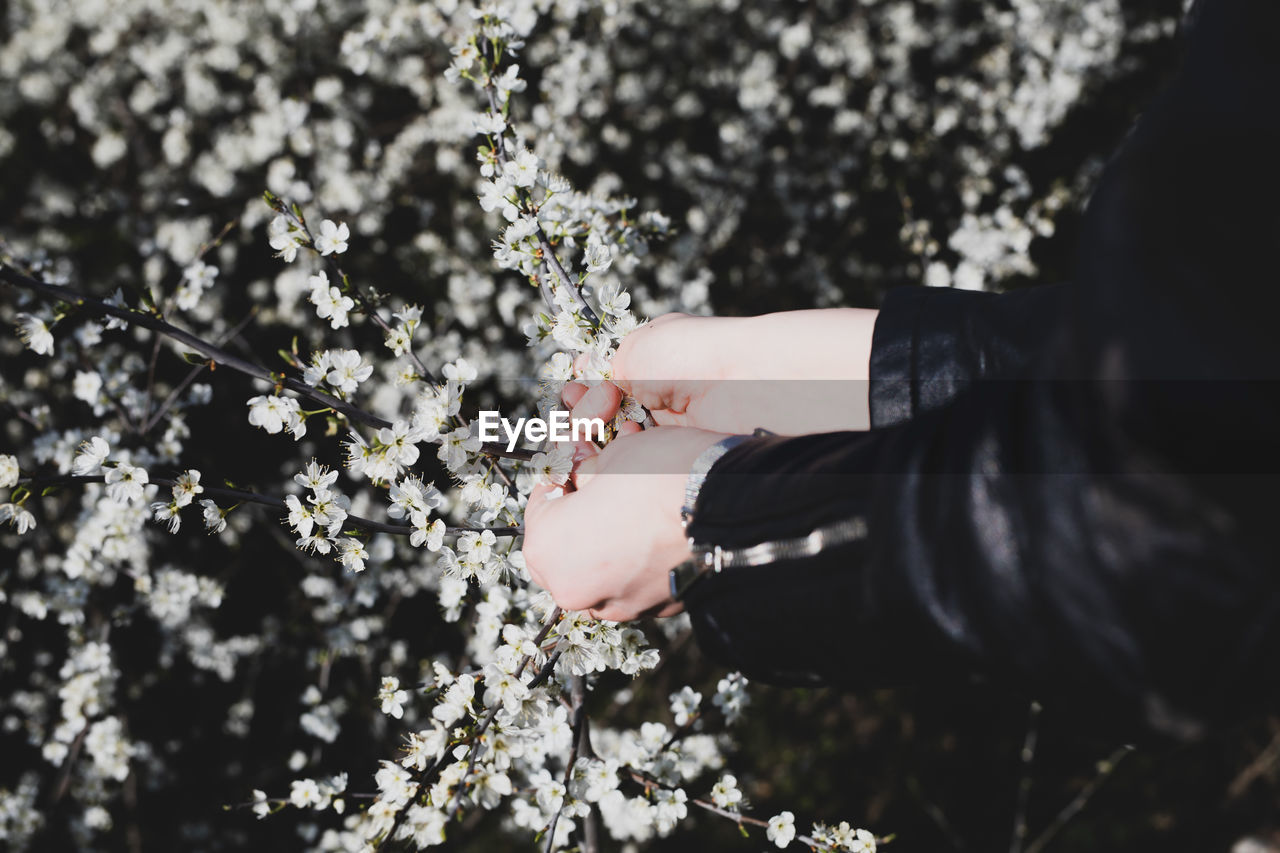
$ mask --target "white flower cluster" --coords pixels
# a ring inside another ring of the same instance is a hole
[[[287,523],[298,536],[297,548],[321,554],[328,554],[335,549],[339,562],[353,571],[363,571],[368,554],[359,540],[342,535],[344,524],[348,517],[351,504],[350,498],[333,488],[339,474],[318,463],[313,459],[294,478],[295,482],[310,491],[305,504],[295,494],[285,497],[285,507],[288,511]]]
[[[19,535],[26,533],[36,526],[35,516],[20,503],[5,502],[0,504],[0,523],[9,522]],[[18,484],[20,473],[19,463],[15,456],[6,454],[0,454],[0,488],[10,488]]]

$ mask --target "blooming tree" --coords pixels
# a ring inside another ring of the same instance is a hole
[[[741,674],[720,672],[705,684],[674,684],[639,717],[619,709],[688,637],[684,620],[624,626],[561,610],[530,581],[520,550],[524,502],[537,482],[564,483],[569,463],[563,451],[481,442],[473,414],[488,408],[546,415],[571,377],[608,378],[611,353],[642,320],[670,310],[709,311],[712,282],[794,284],[796,304],[834,304],[909,277],[937,286],[980,287],[1036,271],[1028,250],[1082,194],[1094,164],[1043,185],[1027,176],[1031,156],[1134,48],[1169,37],[1175,16],[1125,20],[1117,2],[1024,2],[962,14],[946,2],[891,0],[850,12],[837,3],[783,4],[518,1],[501,4],[296,1],[246,15],[237,3],[56,2],[13,3],[0,68],[17,86],[0,104],[0,161],[20,162],[42,149],[61,169],[14,175],[18,215],[0,231],[5,337],[0,389],[8,417],[0,451],[4,697],[4,730],[25,756],[0,781],[0,838],[17,850],[64,830],[79,844],[147,822],[138,801],[190,771],[181,723],[156,719],[155,707],[181,708],[184,690],[216,702],[224,736],[254,741],[266,695],[289,688],[298,737],[259,745],[260,769],[228,768],[225,799],[263,817],[286,811],[310,846],[323,850],[439,845],[488,812],[509,832],[545,849],[600,849],[601,836],[642,843],[671,834],[694,811],[722,816],[777,847],[874,851],[877,835],[847,822],[802,824],[784,802],[750,804],[729,764],[750,691]],[[372,730],[385,753],[338,768],[328,756],[353,729]],[[657,182],[675,188],[681,225],[627,192]],[[873,261],[831,247],[869,233],[891,236]],[[688,88],[675,92],[655,56],[690,67]],[[776,244],[748,245],[751,218],[765,218]],[[944,190],[929,179],[943,161],[962,178]]]

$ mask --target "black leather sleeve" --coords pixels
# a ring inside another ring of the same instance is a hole
[[[973,382],[985,379],[1024,379],[1030,376],[1032,358],[1048,334],[1061,322],[1069,304],[1069,285],[1059,284],[1028,288],[1003,294],[929,287],[903,287],[890,291],[881,307],[874,332],[870,366],[869,410],[872,428],[891,426],[912,419],[916,414],[943,406]]]
[[[726,571],[698,585],[688,603],[700,644],[711,656],[756,678],[784,683],[893,684],[977,671],[1019,686],[1042,700],[1127,729],[1138,727],[1187,738],[1261,703],[1275,703],[1280,680],[1280,550],[1273,530],[1280,505],[1280,345],[1273,329],[1280,305],[1277,270],[1280,116],[1274,108],[1280,65],[1268,39],[1280,30],[1280,4],[1254,0],[1203,3],[1183,72],[1110,162],[1087,212],[1077,275],[1051,309],[1026,300],[1028,335],[1003,338],[992,348],[989,325],[970,296],[917,293],[889,301],[871,356],[884,377],[909,380],[883,392],[872,432],[750,440],[718,461],[701,492],[689,533],[698,541],[733,547],[803,534],[833,519],[860,516],[867,520],[868,538],[805,559]],[[1014,367],[983,378],[993,359]],[[936,392],[910,379],[942,378]]]

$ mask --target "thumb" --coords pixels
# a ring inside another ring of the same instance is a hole
[[[599,458],[598,454],[592,454],[582,459],[578,464],[572,476],[574,485],[576,489],[581,490],[597,473],[599,466]]]

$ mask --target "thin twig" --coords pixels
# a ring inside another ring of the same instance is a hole
[[[1280,762],[1280,729],[1270,742],[1236,777],[1227,788],[1226,798],[1227,802],[1237,799],[1243,795],[1257,778],[1265,774]]]
[[[769,825],[768,821],[720,807],[711,802],[698,798],[690,798],[685,801],[713,814],[732,821],[741,827],[742,825],[754,826],[767,829]],[[644,786],[646,790],[655,789],[676,790],[677,786],[666,784],[633,767],[627,765],[620,768],[619,773]],[[813,850],[829,849],[829,845],[824,845],[810,836],[797,833],[793,839]],[[877,845],[886,843],[891,839],[876,837]]]
[[[536,217],[536,212],[528,199],[521,199],[525,214],[533,217],[536,227],[535,235],[544,261],[554,274],[574,303],[582,317],[588,321],[593,328],[599,328],[602,322],[573,283],[569,275],[560,262],[541,224]],[[496,71],[496,57],[495,67],[491,68],[487,77],[484,88],[491,111],[496,115],[500,113],[493,76]],[[496,134],[495,151],[499,165],[504,166],[511,160],[506,148],[504,133]],[[540,283],[540,290],[545,303],[554,314],[558,314],[560,310],[549,288]]]
[[[1082,810],[1105,782],[1112,776],[1121,761],[1135,749],[1132,745],[1123,745],[1115,750],[1103,761],[1098,764],[1098,771],[1096,775],[1054,819],[1026,849],[1026,853],[1039,853],[1055,836],[1059,830]]]
[[[350,283],[350,279],[342,269],[336,258],[331,254],[321,256],[322,260],[336,277],[339,283],[343,284],[355,297],[364,313],[386,334],[391,334],[392,328],[360,290]],[[300,207],[290,204],[282,197],[279,207],[273,208],[278,212],[293,218],[315,251],[314,237],[301,213]],[[421,375],[433,384],[440,384],[433,374],[420,359],[411,347],[406,352]]]
[[[558,650],[551,654],[545,664],[535,676],[528,684],[529,688],[532,689],[540,685],[547,680],[554,671],[556,665],[561,656],[562,652]]]
[[[158,338],[154,341],[149,362],[144,407],[141,421],[149,425],[153,423],[150,417],[150,411],[153,399],[156,368],[162,341]],[[236,225],[236,220],[225,223],[219,234],[211,240],[201,245],[197,251],[192,262],[202,261],[206,254],[214,248],[220,246],[224,239]],[[172,306],[175,300],[176,288],[165,301],[165,306],[162,313],[167,312]]]
[[[90,309],[97,314],[115,317],[165,335],[190,347],[212,361],[257,379],[288,389],[344,414],[353,420],[377,428],[390,427],[390,422],[352,406],[344,401],[313,388],[298,380],[270,371],[266,368],[241,358],[151,314],[109,304],[102,300],[77,292],[71,288],[28,277],[0,263],[0,280],[17,287],[31,291],[47,299],[64,302],[76,307]]]
[[[392,427],[391,422],[308,385],[303,382],[241,358],[153,315],[112,305],[64,286],[53,284],[29,277],[0,262],[0,281],[33,292],[46,299],[92,310],[99,315],[112,316],[165,335],[190,347],[211,361],[304,397],[346,416],[351,420],[375,428]],[[500,442],[482,443],[481,450],[487,455],[526,461],[532,459],[534,451],[522,449],[509,450]]]
[[[69,789],[72,771],[89,730],[89,723],[87,720],[85,724],[72,743],[67,756],[63,760],[60,776],[51,802],[56,805],[66,794]]]
[[[126,431],[137,433],[138,429],[138,424],[119,398],[111,392],[106,383],[102,382],[99,389],[99,393],[106,398],[119,417]],[[77,344],[76,353],[81,367],[88,371],[92,371],[94,366],[82,348]]]
[[[386,335],[393,331],[390,326],[359,288],[351,284],[349,278],[333,256],[322,256],[332,272],[358,300],[363,311]],[[275,208],[279,213],[293,218],[314,249],[314,237],[300,213],[300,208],[290,205],[285,199],[280,199],[280,206]],[[425,377],[430,383],[437,385],[441,384],[410,346],[406,352],[421,376]],[[510,492],[514,492],[514,483],[496,462],[491,468],[504,483]],[[468,427],[468,420],[460,412],[452,416],[453,421],[460,427]]]
[[[955,850],[962,851],[966,850],[966,845],[953,825],[939,806],[927,797],[918,779],[913,776],[907,779],[906,783],[907,789],[917,800],[921,807],[947,839]]]
[[[150,431],[176,403],[180,396],[209,365],[203,363],[193,367],[184,378],[170,393],[155,412],[150,417],[140,430],[140,434],[144,435]],[[217,346],[222,346],[234,339],[252,320],[256,315],[258,310],[256,306],[218,342]]]
[[[1010,845],[1010,853],[1021,853],[1027,832],[1027,810],[1032,784],[1032,771],[1038,736],[1038,727],[1041,705],[1033,700],[1029,707],[1027,729],[1020,757],[1022,768],[1018,787],[1013,829]]]
[[[473,734],[468,752],[468,760],[466,768],[454,791],[447,814],[449,821],[454,818],[461,804],[462,794],[468,780],[473,773],[479,750],[479,742],[502,706],[501,702],[497,702],[488,712]]]
[[[565,791],[547,829],[547,840],[546,853],[551,853],[554,849],[556,829],[564,804],[567,799],[581,743],[584,727],[587,721],[585,702],[585,680],[583,676],[574,676],[571,682],[571,696],[573,715],[571,744],[563,783]]]
[[[202,485],[202,493],[212,498],[219,497],[238,502],[248,502],[280,509],[288,508],[284,500],[270,495],[232,488]],[[32,490],[57,486],[104,482],[104,475],[57,475],[53,476],[26,478],[18,481],[18,485],[22,485]],[[396,535],[411,535],[416,528],[408,525],[392,524],[348,514],[345,521],[355,527],[372,532],[378,532]],[[461,527],[449,526],[445,531],[448,536],[472,532],[491,532],[499,536],[512,536],[523,535],[524,528],[519,526]],[[172,488],[178,482],[173,479],[151,477],[149,483]]]

